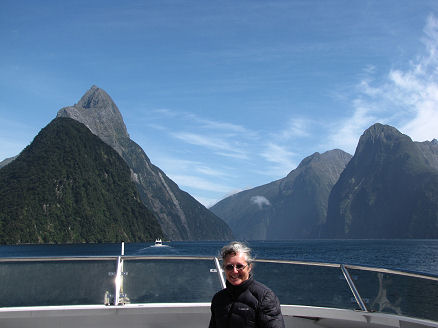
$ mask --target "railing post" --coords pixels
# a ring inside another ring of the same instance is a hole
[[[120,294],[121,290],[123,287],[123,279],[122,275],[123,269],[123,261],[122,257],[124,254],[124,242],[122,242],[121,251],[121,256],[118,256],[117,261],[117,268],[115,282],[115,287],[114,304],[115,306],[119,305],[120,301]]]
[[[216,269],[218,273],[219,278],[222,288],[225,289],[226,287],[225,281],[219,261],[217,257],[214,257],[214,258]]]
[[[368,312],[368,311],[351,277],[348,271],[342,263],[340,266],[344,276],[352,292],[357,303],[362,311]]]

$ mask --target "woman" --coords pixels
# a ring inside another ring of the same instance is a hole
[[[251,273],[253,260],[251,256],[251,250],[245,244],[238,242],[232,242],[222,248],[221,253],[226,279],[226,288],[215,294],[212,300],[211,309],[211,317],[209,328],[245,328],[250,327],[273,328],[284,328],[284,321],[281,312],[279,300],[273,292],[267,287],[259,282],[255,281]]]

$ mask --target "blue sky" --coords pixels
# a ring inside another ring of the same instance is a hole
[[[0,8],[0,160],[17,154],[53,119],[60,108],[75,104],[93,84],[107,91],[119,108],[132,139],[141,146],[154,164],[158,166],[183,189],[208,206],[233,193],[267,183],[285,176],[299,164],[302,159],[314,153],[339,148],[352,154],[363,131],[376,122],[390,124],[417,141],[431,140],[438,137],[438,1],[409,0],[364,1],[260,0],[242,1],[160,0],[138,1],[17,1],[1,0]]]

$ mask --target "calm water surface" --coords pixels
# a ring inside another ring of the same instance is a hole
[[[438,240],[296,240],[292,241],[253,241],[247,242],[258,259],[273,259],[339,263],[360,265],[426,273],[438,276]],[[120,255],[121,244],[65,244],[63,245],[32,245],[0,246],[0,257],[85,256],[95,256]],[[217,256],[219,250],[225,242],[165,242],[166,247],[156,247],[151,243],[125,243],[125,255],[157,255],[188,256]]]

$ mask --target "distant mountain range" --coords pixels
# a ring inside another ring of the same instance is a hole
[[[288,174],[285,178],[248,190],[238,193],[219,202],[211,208],[214,213],[225,220],[238,238],[249,240],[318,238],[320,234],[321,227],[325,224],[329,195],[331,190],[350,159],[351,155],[341,150],[333,150],[322,154],[316,153],[304,159],[297,168]]]
[[[230,196],[213,206],[211,210],[229,224],[236,236],[242,239],[286,239],[309,238],[438,238],[438,141],[415,142],[391,126],[376,123],[364,132],[353,157],[339,150],[330,151],[323,154],[315,154],[303,160],[298,167],[283,179]]]
[[[23,150],[17,158],[0,170],[0,243],[6,244],[27,243],[71,243],[94,242],[137,242],[150,240],[163,235],[155,215],[142,204],[136,188],[131,179],[131,174],[127,165],[115,151],[90,132],[84,125],[74,120],[65,118],[57,118],[39,132],[31,144]]]
[[[360,139],[354,156],[339,150],[316,153],[302,160],[299,166],[282,179],[227,197],[208,210],[187,193],[183,191],[157,167],[153,165],[141,147],[131,140],[118,108],[106,92],[94,85],[74,106],[62,108],[54,121],[50,123],[20,155],[0,162],[0,242],[71,242],[94,241],[135,241],[151,239],[158,235],[175,240],[229,240],[234,238],[249,240],[323,238],[438,238],[438,141],[415,142],[391,126],[376,123],[365,131]]]

